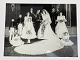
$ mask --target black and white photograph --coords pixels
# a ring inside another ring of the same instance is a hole
[[[38,4],[34,3],[36,4],[23,3],[25,4],[21,3],[6,3],[5,16],[5,31],[4,36],[5,34],[4,39],[4,56],[22,57],[20,56],[25,57],[78,57],[78,48],[77,31],[77,5],[75,4],[44,4],[46,3],[42,4]]]

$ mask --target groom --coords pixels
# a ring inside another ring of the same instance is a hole
[[[32,18],[33,23],[35,23],[35,15],[33,11],[33,8],[30,8],[30,15]]]
[[[36,30],[36,32],[37,34],[40,27],[40,24],[42,19],[41,12],[40,10],[37,10],[36,17],[36,24],[35,22],[36,28],[35,26]]]
[[[33,25],[35,29],[36,32],[36,24],[35,26],[36,22],[36,17],[33,11],[33,8],[30,8],[30,15],[32,18]]]
[[[39,14],[35,15],[33,11],[33,8],[30,8],[30,15],[32,18],[33,23],[35,30],[37,36],[37,33],[39,28],[39,24],[37,20],[38,20]]]

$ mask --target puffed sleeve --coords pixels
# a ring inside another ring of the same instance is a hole
[[[60,20],[60,16],[57,16],[57,18],[56,22],[58,22]]]
[[[63,21],[66,22],[67,22],[67,21],[64,15],[63,17]]]

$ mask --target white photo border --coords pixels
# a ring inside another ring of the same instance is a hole
[[[23,60],[21,59],[26,60],[79,60],[80,58],[80,47],[79,49],[80,45],[80,17],[79,19],[80,15],[80,2],[77,0],[0,0],[0,22],[1,20],[0,25],[0,41],[1,39],[0,44],[0,60]],[[29,57],[15,56],[17,57],[13,56],[15,57],[11,56],[4,56],[4,43],[5,29],[5,23],[6,9],[6,3],[19,3],[20,4],[21,3],[26,4],[24,3],[28,4],[26,3],[30,4],[28,3],[33,4],[76,4],[77,6],[77,36],[78,44],[77,42],[78,46],[78,57]]]

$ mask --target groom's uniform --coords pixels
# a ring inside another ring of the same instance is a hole
[[[35,24],[36,28],[36,32],[37,34],[40,27],[40,24],[42,19],[41,14],[37,14],[36,17],[36,23]]]
[[[32,18],[33,25],[35,29],[36,32],[36,18],[34,13],[30,13],[30,15]]]

